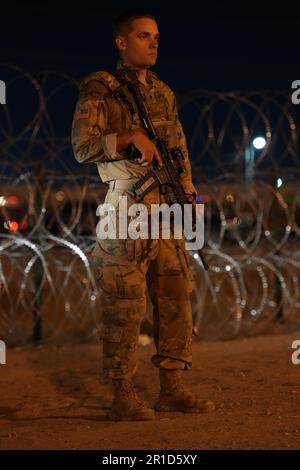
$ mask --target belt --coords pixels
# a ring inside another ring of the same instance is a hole
[[[109,181],[109,189],[111,190],[115,190],[117,189],[122,190],[126,190],[132,188],[133,184],[137,182],[139,178],[130,178],[132,179],[124,180],[115,180]]]

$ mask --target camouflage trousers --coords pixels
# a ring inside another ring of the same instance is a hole
[[[193,327],[190,297],[193,287],[193,278],[189,265],[189,253],[185,250],[185,239],[175,239],[171,230],[171,239],[160,238],[151,241],[151,248],[146,257],[140,260],[128,260],[126,248],[126,240],[116,239],[97,240],[96,246],[93,253],[93,270],[96,282],[103,292],[103,328],[102,332],[103,350],[103,375],[112,379],[131,378],[137,369],[137,346],[140,326],[146,311],[146,290],[148,289],[153,307],[153,316],[154,338],[156,352],[152,357],[152,362],[157,368],[172,369],[189,369],[192,364],[192,331]],[[148,202],[157,202],[158,194],[151,194],[147,197]],[[160,196],[160,202],[166,202],[165,196]]]

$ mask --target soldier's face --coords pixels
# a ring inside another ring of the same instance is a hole
[[[150,67],[154,65],[157,59],[158,43],[159,34],[157,24],[152,18],[139,18],[132,22],[130,31],[126,37],[119,36],[116,41],[120,52],[121,58],[124,63],[130,64],[139,67]]]

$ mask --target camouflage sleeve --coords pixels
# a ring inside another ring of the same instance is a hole
[[[194,197],[197,193],[192,181],[192,171],[191,166],[188,149],[187,147],[186,138],[179,118],[176,100],[175,93],[174,96],[174,104],[175,122],[177,130],[179,140],[179,144],[183,153],[184,157],[184,164],[187,172],[182,173],[180,176],[182,183],[184,189],[187,196],[192,196]]]
[[[72,124],[72,130],[71,137],[74,154],[77,161],[81,163],[91,163],[111,161],[113,156],[109,150],[107,143],[107,137],[111,142],[116,138],[107,127],[109,110],[107,100],[105,97],[107,90],[98,80],[91,80],[80,87],[79,99],[76,106]]]

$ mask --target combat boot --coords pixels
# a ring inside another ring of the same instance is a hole
[[[112,420],[123,420],[127,421],[144,420],[152,420],[155,418],[155,414],[154,410],[148,407],[145,403],[140,400],[135,391],[134,386],[131,380],[123,379],[113,380],[114,396],[113,403],[108,417]]]
[[[156,411],[179,411],[189,413],[203,413],[212,411],[216,408],[212,401],[203,401],[186,389],[182,382],[182,370],[172,370],[160,369],[160,392],[158,400],[154,407]]]

